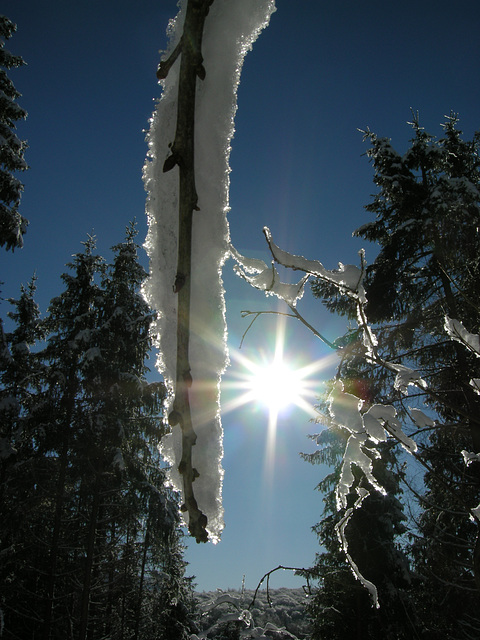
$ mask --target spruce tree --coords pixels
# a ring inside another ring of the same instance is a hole
[[[45,364],[44,409],[36,418],[44,424],[45,434],[43,452],[51,467],[48,483],[45,487],[52,503],[48,529],[45,533],[44,543],[46,547],[44,553],[48,559],[44,589],[45,607],[43,634],[45,638],[53,637],[55,631],[67,633],[68,627],[79,614],[74,608],[79,599],[75,586],[63,577],[72,572],[79,581],[75,567],[82,566],[83,545],[77,543],[84,538],[86,525],[79,507],[85,497],[82,493],[81,478],[92,475],[91,465],[81,446],[85,440],[89,419],[88,408],[84,402],[85,377],[82,366],[89,353],[98,320],[98,300],[101,296],[98,281],[104,260],[94,253],[96,240],[89,238],[84,244],[86,250],[73,256],[73,261],[69,266],[72,272],[62,274],[66,290],[51,301],[45,323],[48,334],[47,345],[42,355]]]
[[[85,389],[89,406],[95,409],[94,427],[88,434],[86,445],[90,461],[95,460],[97,480],[90,492],[94,498],[97,491],[102,497],[102,527],[96,525],[97,549],[92,556],[91,585],[84,584],[80,634],[91,633],[97,617],[97,627],[101,627],[107,610],[115,610],[122,626],[117,631],[121,636],[128,632],[136,638],[146,637],[153,638],[153,629],[157,628],[158,637],[169,638],[161,632],[165,620],[177,619],[165,601],[157,610],[163,615],[156,614],[151,602],[154,595],[164,592],[166,584],[176,585],[171,598],[179,608],[184,608],[188,582],[184,577],[184,564],[181,558],[180,533],[177,503],[165,487],[165,478],[157,448],[164,431],[164,422],[159,419],[165,394],[164,384],[146,382],[146,359],[151,349],[150,326],[155,317],[138,290],[147,275],[138,262],[135,225],[127,227],[125,241],[113,247],[114,261],[104,274],[98,328],[95,337],[95,350],[84,364],[90,382]],[[94,556],[102,557],[100,546],[115,538],[121,549],[120,557],[109,566],[109,589],[100,594],[106,578],[101,566],[96,565]],[[95,594],[95,611],[88,610],[86,586]],[[93,501],[89,517],[99,519]],[[178,629],[175,638],[187,637]],[[159,573],[158,568],[168,562],[169,566]],[[153,627],[146,624],[153,617]],[[121,590],[114,585],[122,583]]]
[[[21,286],[21,294],[18,300],[10,299],[13,310],[7,314],[14,326],[10,332],[2,333],[3,347],[0,375],[0,603],[1,616],[6,625],[17,616],[22,620],[17,626],[17,630],[34,628],[36,614],[27,595],[35,589],[36,577],[32,571],[32,559],[36,545],[35,540],[37,533],[33,524],[42,508],[43,498],[38,489],[43,466],[38,454],[37,444],[41,434],[37,424],[31,417],[37,400],[40,381],[38,360],[35,351],[36,344],[43,336],[38,307],[34,299],[35,289],[35,278],[25,287]]]
[[[388,640],[414,637],[414,623],[407,613],[410,606],[410,590],[412,578],[406,556],[403,550],[406,518],[401,500],[400,482],[397,467],[396,443],[392,442],[377,444],[379,457],[372,459],[374,474],[387,493],[383,495],[373,490],[358,509],[354,510],[345,530],[349,553],[363,577],[373,583],[377,589],[380,608],[375,608],[367,590],[355,577],[339,541],[336,527],[345,515],[346,509],[337,510],[335,490],[340,478],[340,470],[348,434],[328,419],[326,407],[322,404],[319,408],[323,416],[321,420],[329,428],[312,437],[319,447],[313,454],[302,454],[303,458],[313,464],[325,464],[333,469],[318,485],[317,489],[323,494],[324,510],[322,520],[313,528],[324,551],[317,554],[315,566],[308,573],[320,582],[307,609],[312,621],[312,640],[354,638]],[[373,388],[362,380],[361,368],[357,371],[355,358],[341,363],[337,375],[342,378],[346,390],[368,404],[373,398]],[[365,480],[359,469],[355,469],[355,481],[348,499],[347,508],[351,508],[358,497],[355,489],[365,487]]]
[[[365,139],[370,145],[367,155],[372,160],[378,192],[365,209],[376,218],[359,228],[354,234],[377,243],[380,252],[368,269],[366,278],[367,314],[379,339],[378,350],[383,359],[416,369],[429,386],[426,393],[415,393],[417,406],[429,409],[438,422],[436,428],[416,435],[421,446],[420,457],[428,470],[424,478],[426,489],[420,500],[412,551],[419,581],[417,606],[426,637],[468,637],[473,629],[479,629],[475,611],[478,594],[474,578],[474,549],[477,536],[476,525],[469,519],[469,510],[477,505],[480,499],[477,463],[465,468],[461,450],[478,452],[480,443],[479,398],[469,384],[470,378],[479,376],[479,363],[463,346],[450,340],[444,330],[445,316],[461,320],[471,331],[478,332],[480,318],[478,309],[480,238],[478,223],[480,212],[479,133],[469,141],[463,140],[456,115],[451,114],[443,125],[444,135],[438,139],[426,132],[415,115],[411,124],[415,136],[404,155],[396,151],[389,140],[366,130]],[[392,375],[384,369],[364,365],[365,372],[375,379],[377,402],[393,403],[406,421],[411,421],[400,393],[394,388]],[[313,287],[316,296],[323,298],[329,308],[352,317],[354,312],[349,303],[341,300],[331,287],[316,281]]]
[[[7,73],[10,69],[20,67],[26,63],[20,56],[12,54],[5,49],[5,41],[10,38],[16,29],[16,25],[5,16],[0,15],[0,246],[13,250],[23,246],[23,237],[29,222],[18,212],[23,186],[14,173],[28,169],[24,157],[24,153],[27,146],[25,142],[20,140],[15,133],[15,123],[19,120],[27,118],[26,111],[19,106],[16,101],[20,95]]]
[[[9,456],[17,483],[6,483],[0,512],[1,552],[9,558],[2,566],[1,607],[4,613],[4,638],[100,638],[145,640],[189,637],[191,586],[185,575],[178,504],[165,485],[165,473],[157,446],[164,432],[163,405],[165,390],[163,383],[146,381],[146,361],[151,347],[150,326],[154,316],[140,294],[140,286],[146,275],[138,260],[134,225],[129,226],[125,241],[113,247],[113,262],[109,266],[95,251],[95,239],[89,238],[84,244],[84,251],[74,255],[68,271],[62,276],[66,289],[51,302],[41,329],[46,332],[45,347],[30,355],[36,364],[14,379],[23,381],[16,395],[23,401],[13,417],[29,427],[29,432],[11,427],[10,449],[17,448]],[[6,363],[15,351],[24,359],[29,354],[25,341],[36,326],[33,304],[27,305],[28,289],[14,319],[21,320],[23,329],[4,336]],[[12,364],[2,376],[5,398],[13,390]],[[29,325],[26,319],[26,309],[33,314]],[[25,447],[17,447],[25,432]]]

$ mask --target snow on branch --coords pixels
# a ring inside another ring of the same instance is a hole
[[[364,270],[354,265],[345,265],[339,262],[337,270],[327,270],[318,260],[309,260],[301,256],[294,255],[280,249],[274,242],[270,231],[266,226],[263,230],[266,240],[274,261],[284,267],[296,270],[302,271],[306,274],[297,284],[287,284],[280,281],[279,275],[273,264],[269,267],[262,260],[243,257],[231,244],[230,249],[231,256],[238,262],[233,270],[255,288],[262,290],[268,295],[275,295],[286,302],[290,306],[295,306],[297,302],[303,295],[305,285],[310,275],[322,279],[336,285],[344,293],[361,302],[366,302],[363,284]]]
[[[258,289],[264,291],[266,295],[274,295],[283,300],[290,306],[296,306],[297,301],[303,296],[305,283],[308,281],[308,275],[303,277],[297,284],[290,284],[281,282],[279,274],[273,264],[269,267],[262,260],[243,257],[231,244],[230,249],[231,256],[235,259],[237,263],[234,267],[235,273],[241,277],[253,287]]]
[[[452,340],[459,342],[478,357],[480,357],[480,336],[477,334],[473,334],[467,331],[462,322],[455,319],[450,319],[447,315],[445,318],[445,330]]]
[[[386,432],[392,436],[410,453],[415,453],[417,450],[417,445],[414,440],[409,437],[403,432],[401,424],[397,417],[396,409],[391,405],[386,405],[376,404],[371,406],[367,413],[363,415],[364,425],[367,418],[371,421],[376,423],[376,428],[382,427]],[[368,428],[372,429],[371,422]]]
[[[363,401],[351,394],[345,392],[342,381],[337,381],[328,398],[328,411],[334,424],[350,432],[343,457],[340,476],[336,489],[337,510],[347,507],[347,498],[355,481],[355,477],[352,469],[353,465],[359,468],[372,487],[384,495],[385,489],[378,483],[373,473],[373,459],[378,458],[380,454],[369,442],[370,432],[374,431],[375,441],[386,441],[385,431],[379,427],[378,420],[376,425],[367,420],[367,427],[365,424],[361,412]]]
[[[410,415],[415,423],[419,428],[432,427],[435,425],[435,421],[431,417],[427,416],[424,412],[417,408],[410,408],[409,411]]]
[[[294,255],[280,249],[273,241],[272,234],[268,228],[264,227],[263,231],[274,260],[285,267],[295,270],[299,270],[329,282],[338,286],[341,291],[355,298],[362,302],[365,301],[365,293],[362,282],[364,275],[363,270],[354,265],[338,263],[338,270],[327,270],[322,263],[316,260],[309,260],[301,256]]]
[[[368,490],[358,486],[356,490],[358,497],[353,506],[346,510],[345,514],[335,527],[340,544],[347,558],[350,567],[354,576],[369,592],[372,598],[375,607],[379,608],[378,592],[376,586],[364,577],[348,551],[348,543],[345,532],[347,526],[355,510],[361,507],[364,500],[370,495]]]
[[[169,45],[157,72],[163,94],[151,119],[147,140],[149,149],[144,169],[144,184],[148,193],[146,209],[149,227],[145,245],[150,261],[150,275],[144,286],[144,294],[151,307],[158,311],[154,332],[159,352],[157,364],[169,391],[167,409],[172,430],[161,442],[162,455],[171,466],[169,473],[172,486],[183,493],[183,510],[191,534],[199,541],[218,541],[224,525],[221,497],[223,473],[221,462],[223,454],[219,382],[227,363],[225,305],[221,271],[229,250],[228,204],[230,143],[233,136],[237,89],[244,58],[275,9],[274,0],[181,0],[179,13],[169,26]]]

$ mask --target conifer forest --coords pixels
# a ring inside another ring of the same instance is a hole
[[[266,260],[237,251],[229,232],[230,155],[243,61],[280,7],[270,0],[180,0],[178,16],[168,25],[168,45],[152,74],[162,93],[148,124],[143,179],[146,192],[147,239],[140,237],[135,215],[125,229],[114,229],[115,243],[106,259],[97,251],[98,238],[87,230],[60,277],[61,286],[43,310],[37,302],[38,276],[18,285],[17,297],[2,297],[0,311],[0,640],[287,640],[472,640],[480,637],[480,282],[480,133],[463,134],[461,115],[452,110],[430,126],[415,109],[409,113],[407,148],[367,127],[361,131],[373,195],[364,203],[361,224],[347,231],[366,244],[356,263],[326,268],[317,255],[303,257],[276,243],[277,230],[263,227]],[[311,431],[301,463],[318,469],[318,513],[310,514],[318,548],[307,567],[278,566],[259,578],[257,589],[201,592],[185,557],[187,539],[203,547],[221,542],[227,504],[222,504],[222,483],[229,470],[224,462],[221,381],[229,364],[223,268],[232,259],[236,275],[272,307],[244,312],[250,327],[259,327],[267,314],[287,316],[297,330],[310,332],[335,358],[335,368],[316,390]],[[27,253],[36,235],[21,209],[29,150],[20,132],[28,115],[16,84],[26,63],[14,42],[18,26],[8,16],[0,16],[0,249],[6,259]],[[302,311],[305,294],[346,328],[340,337],[332,338]],[[295,572],[303,588],[270,589],[270,576],[279,570]]]

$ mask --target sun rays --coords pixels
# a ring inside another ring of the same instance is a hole
[[[286,348],[285,318],[279,317],[276,328],[274,344],[264,345],[253,354],[251,349],[248,357],[238,350],[231,351],[232,366],[230,374],[222,385],[226,398],[222,399],[222,411],[224,415],[232,411],[249,405],[258,411],[263,411],[268,421],[263,419],[261,424],[267,427],[267,457],[272,458],[274,453],[278,423],[291,415],[296,407],[313,419],[318,415],[314,407],[317,398],[321,393],[323,381],[330,376],[325,372],[337,359],[336,353],[311,361],[311,353],[297,352]]]

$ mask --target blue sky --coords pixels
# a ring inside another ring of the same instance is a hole
[[[330,269],[338,262],[355,262],[360,244],[350,233],[368,219],[363,209],[373,191],[372,172],[358,128],[366,127],[391,138],[401,152],[409,138],[410,108],[418,109],[425,129],[440,135],[443,116],[454,110],[467,137],[480,127],[480,46],[478,37],[480,6],[476,0],[458,0],[454,6],[442,0],[420,0],[416,2],[277,0],[277,12],[244,61],[231,159],[230,228],[233,242],[242,254],[267,257],[261,228],[268,224],[278,244],[289,251],[320,260]],[[29,64],[10,75],[23,95],[19,102],[30,114],[18,133],[30,143],[21,212],[31,220],[23,251],[0,255],[0,270],[4,297],[16,296],[35,270],[38,278],[38,301],[44,313],[50,299],[61,291],[60,274],[89,232],[97,235],[99,252],[108,258],[108,248],[122,239],[125,225],[136,216],[141,243],[146,235],[145,198],[141,175],[146,149],[143,133],[160,92],[155,76],[168,20],[176,14],[176,0],[49,0],[4,0],[1,10],[19,26],[7,47]],[[267,411],[252,403],[225,415],[225,530],[219,546],[189,544],[187,557],[200,589],[239,587],[245,573],[247,586],[254,587],[263,574],[278,565],[310,566],[318,547],[311,528],[319,519],[323,503],[314,488],[326,471],[301,461],[297,452],[313,450],[305,435],[315,430],[306,414],[292,409],[280,417],[273,465],[266,465]],[[239,316],[242,309],[276,308],[273,299],[267,300],[231,274],[231,263],[226,263],[225,276],[230,349],[233,362],[225,380],[236,380],[235,354],[248,323]],[[258,320],[248,334],[241,353],[247,357],[272,356],[278,320],[273,317]],[[285,351],[302,364],[330,355],[301,327],[287,324]],[[342,333],[345,326],[308,297],[300,306],[309,320],[331,339]],[[300,586],[302,581],[282,572],[272,584]],[[315,377],[320,391],[323,373]],[[367,246],[367,260],[375,250]],[[2,303],[2,317],[8,306]]]

